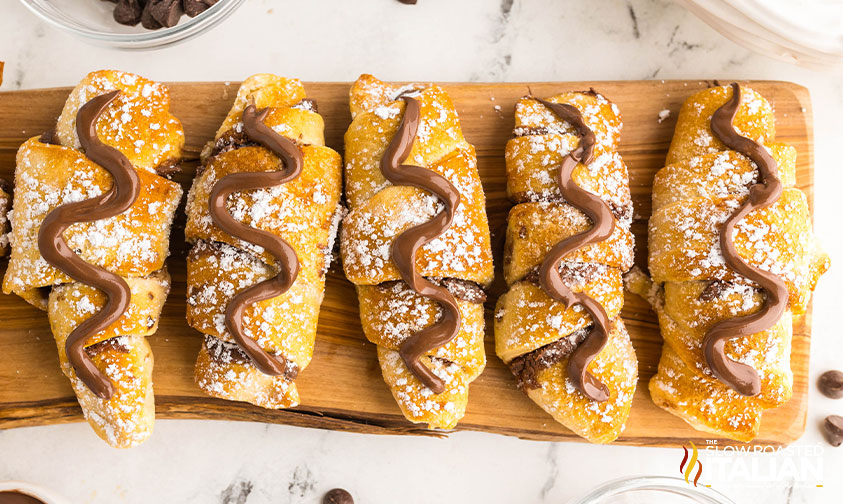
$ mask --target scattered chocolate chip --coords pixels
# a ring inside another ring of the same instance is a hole
[[[838,399],[843,398],[843,372],[836,370],[832,370],[826,372],[821,375],[818,381],[818,387],[821,393],[829,398]]]
[[[843,417],[836,415],[830,415],[824,420],[823,427],[827,441],[833,446],[836,447],[840,446],[843,441]]]
[[[147,6],[149,9],[152,17],[163,27],[171,27],[176,25],[181,17],[184,13],[183,6],[181,0],[148,0]]]
[[[139,0],[119,0],[116,3],[113,13],[114,20],[118,23],[131,26],[136,26],[141,20],[141,16],[144,9]]]
[[[349,492],[343,489],[339,488],[335,488],[326,493],[322,500],[322,504],[354,504],[353,498]]]
[[[219,0],[183,0],[183,7],[184,11],[188,16],[193,17],[203,12],[215,4]]]
[[[413,5],[417,4],[417,0],[397,0],[400,2],[407,5]]]

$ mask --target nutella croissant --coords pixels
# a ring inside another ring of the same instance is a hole
[[[758,434],[763,410],[779,406],[791,399],[793,378],[790,360],[793,315],[804,314],[817,280],[829,268],[829,260],[814,238],[806,195],[795,188],[796,152],[792,146],[775,142],[775,118],[770,104],[754,90],[736,84],[705,89],[689,98],[682,107],[665,167],[657,173],[653,188],[653,213],[649,225],[649,266],[652,283],[640,273],[627,279],[630,289],[648,298],[657,312],[665,343],[657,372],[648,385],[654,402],[699,430],[741,441],[750,441]]]
[[[169,113],[169,96],[166,86],[132,74],[114,71],[91,72],[71,93],[53,132],[26,140],[17,153],[11,239],[12,253],[3,284],[4,293],[15,293],[47,313],[58,348],[62,371],[70,380],[84,415],[99,436],[114,447],[128,448],[144,441],[153,432],[154,402],[151,377],[153,358],[145,337],[154,333],[171,283],[163,264],[168,254],[170,225],[183,191],[178,184],[159,176],[158,171],[170,172],[180,161],[185,137],[180,122]]]
[[[627,168],[617,151],[622,123],[617,107],[593,91],[564,93],[545,100],[525,97],[516,105],[514,137],[506,145],[506,162],[509,198],[516,203],[509,215],[504,258],[504,274],[509,291],[498,299],[495,317],[496,354],[508,365],[526,394],[559,422],[593,443],[609,443],[619,436],[627,420],[637,381],[637,358],[619,314],[623,304],[622,274],[632,266],[634,237],[630,231],[632,208]]]
[[[195,380],[201,390],[214,397],[251,403],[272,410],[299,405],[299,395],[294,380],[312,359],[318,318],[332,248],[341,214],[340,206],[342,163],[339,154],[324,145],[324,122],[300,81],[260,73],[243,81],[233,106],[214,139],[202,152],[202,165],[188,195],[186,239],[193,244],[187,260],[187,321],[205,336],[195,367]]]
[[[364,74],[354,83],[349,96],[353,121],[345,136],[346,199],[350,210],[342,225],[341,250],[345,274],[357,287],[362,326],[368,340],[377,345],[377,353],[384,379],[407,420],[443,429],[454,428],[464,414],[468,398],[468,386],[485,368],[483,290],[494,278],[485,198],[478,173],[474,147],[464,139],[457,114],[446,92],[437,86],[410,85],[398,88]]]

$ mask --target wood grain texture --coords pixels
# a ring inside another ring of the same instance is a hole
[[[459,111],[466,138],[476,146],[480,173],[485,187],[498,276],[486,304],[487,323],[486,350],[489,357],[486,370],[471,387],[468,410],[458,429],[490,432],[542,440],[579,440],[516,389],[511,373],[494,354],[491,314],[497,297],[504,289],[500,267],[507,213],[512,205],[506,200],[504,148],[513,126],[513,107],[518,98],[531,92],[538,96],[593,87],[618,104],[625,120],[620,151],[629,167],[635,211],[636,263],[646,265],[646,223],[649,216],[653,174],[662,166],[681,104],[690,94],[709,85],[709,81],[632,81],[591,83],[579,82],[512,84],[444,84]],[[313,362],[298,379],[303,405],[287,411],[268,411],[246,404],[228,402],[205,397],[193,383],[193,367],[202,337],[185,322],[185,273],[184,214],[181,210],[173,231],[169,266],[174,286],[164,310],[158,333],[150,339],[156,360],[154,376],[158,418],[205,418],[259,421],[366,433],[443,435],[406,422],[382,380],[374,346],[366,341],[359,322],[355,290],[336,263],[329,274]],[[47,317],[15,296],[0,296],[0,428],[81,421],[81,413],[67,380],[61,374]],[[644,300],[627,293],[623,315],[639,358],[640,381],[626,429],[617,444],[670,446],[710,439],[650,402],[646,383],[656,370],[662,344],[655,316]],[[171,83],[172,111],[183,122],[186,132],[188,161],[178,179],[187,189],[195,171],[199,149],[214,134],[236,95],[237,83]],[[0,176],[12,180],[16,149],[27,138],[53,128],[70,88],[0,93]],[[812,199],[813,174],[813,136],[810,98],[807,89],[788,82],[745,82],[769,99],[776,112],[778,141],[791,143],[798,151],[797,185]],[[757,444],[786,445],[802,435],[806,423],[810,329],[810,312],[794,326],[792,361],[795,388],[792,400],[783,407],[765,412]],[[327,144],[342,153],[342,138],[351,118],[347,107],[349,83],[306,83],[308,96],[315,98],[325,119]],[[659,123],[659,111],[670,109],[670,117]]]

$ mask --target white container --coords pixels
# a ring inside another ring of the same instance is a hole
[[[843,65],[843,3],[839,0],[678,0],[682,4],[708,24],[725,36],[738,44],[765,55],[818,70],[824,70]]]

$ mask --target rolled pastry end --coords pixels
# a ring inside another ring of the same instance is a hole
[[[527,389],[527,395],[558,422],[592,443],[609,443],[617,439],[622,432],[628,418],[637,382],[637,359],[628,334],[621,319],[616,318],[607,345],[589,366],[589,372],[609,388],[610,395],[608,400],[601,402],[592,401],[578,390],[570,379],[568,371],[568,357],[541,371],[536,376],[537,388]]]
[[[114,394],[107,400],[100,399],[79,379],[67,357],[65,346],[68,335],[83,321],[102,308],[105,303],[105,296],[93,287],[75,282],[54,287],[49,296],[47,311],[57,346],[62,370],[70,380],[85,418],[101,438],[114,448],[129,448],[139,445],[151,435],[155,416],[152,375],[153,359],[151,349],[145,337],[156,332],[161,310],[168,294],[170,278],[166,271],[158,271],[146,277],[126,279],[132,294],[129,309],[113,324],[89,340],[86,351],[95,365],[114,385]]]
[[[294,407],[299,404],[299,396],[296,385],[283,376],[273,376],[265,374],[256,367],[245,353],[235,344],[226,342],[206,334],[196,362],[194,378],[199,388],[212,397],[228,400],[247,402],[268,409],[278,409]]]
[[[422,363],[434,372],[445,384],[445,392],[436,394],[420,381],[406,366],[397,351],[378,346],[378,356],[384,380],[389,387],[405,418],[414,423],[426,423],[430,429],[453,429],[464,415],[468,400],[468,390],[471,378],[465,370],[457,364],[438,358],[426,356],[421,359]]]
[[[413,423],[427,423],[431,429],[453,429],[464,414],[468,399],[468,386],[482,371],[486,364],[484,345],[483,291],[476,284],[450,279],[441,280],[457,297],[462,320],[460,331],[452,341],[430,352],[420,360],[445,382],[445,392],[436,395],[410,371],[397,352],[405,338],[435,323],[442,312],[436,303],[415,293],[403,282],[391,282],[375,286],[357,286],[361,320],[367,339],[377,345],[379,360],[384,378],[405,417]]]
[[[763,408],[754,398],[742,396],[721,382],[697,369],[690,368],[669,345],[665,345],[659,364],[658,373],[649,381],[649,389],[653,402],[658,406],[682,419],[696,430],[713,434],[744,442],[751,442],[759,433]]]
[[[139,445],[152,435],[155,415],[155,407],[152,381],[153,359],[151,348],[144,336],[118,336],[90,346],[86,350],[97,368],[103,372],[114,384],[114,394],[107,400],[100,399],[79,379],[69,362],[63,359],[62,370],[70,380],[85,418],[99,437],[115,448],[131,448]]]

